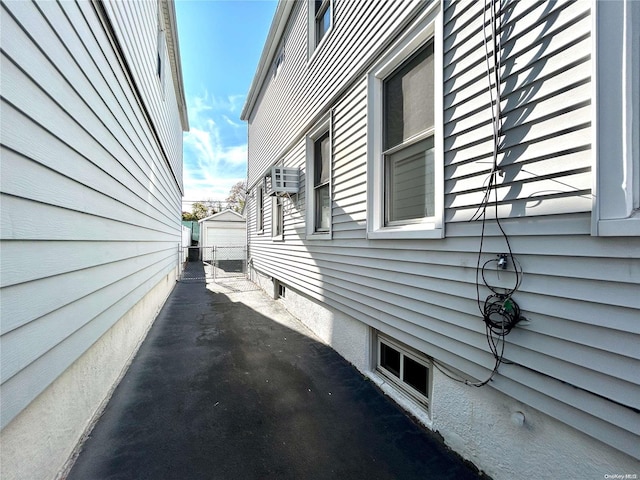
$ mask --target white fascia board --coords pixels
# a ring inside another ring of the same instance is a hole
[[[160,3],[165,21],[167,44],[169,52],[169,56],[178,107],[183,131],[189,131],[189,125],[186,101],[185,96],[180,53],[177,29],[177,23],[174,0],[166,0],[158,3]]]

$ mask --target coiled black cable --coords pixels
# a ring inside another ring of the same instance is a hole
[[[491,333],[500,337],[506,336],[522,319],[519,306],[509,295],[499,294],[488,295],[484,303],[483,319],[487,327]]]

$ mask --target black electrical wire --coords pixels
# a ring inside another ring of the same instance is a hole
[[[523,319],[519,306],[512,297],[521,284],[523,271],[513,252],[509,239],[500,221],[498,208],[497,177],[500,173],[498,162],[498,156],[500,145],[501,123],[500,72],[501,68],[500,49],[498,42],[497,27],[498,18],[501,8],[498,4],[498,0],[485,0],[483,12],[483,38],[489,86],[493,146],[492,159],[492,166],[482,200],[470,221],[477,221],[481,219],[481,228],[480,243],[476,265],[476,300],[485,325],[485,330],[488,346],[494,358],[494,366],[488,378],[480,382],[474,382],[460,378],[451,372],[445,372],[446,368],[434,360],[433,365],[447,377],[470,386],[482,387],[492,380],[502,363],[512,363],[504,361],[505,336]],[[515,280],[512,288],[501,288],[490,285],[486,280],[485,269],[494,262],[499,266],[500,259],[490,259],[480,266],[484,245],[487,209],[491,202],[491,191],[494,193],[495,219],[508,250],[505,261],[510,261],[515,274]],[[485,286],[492,292],[482,303],[480,299],[480,276]],[[490,34],[492,51],[490,56],[486,32],[487,10],[490,11]],[[491,69],[491,56],[493,60],[493,73]]]
[[[500,294],[509,295],[513,294],[519,287],[521,282],[522,276],[522,271],[518,261],[513,257],[513,261],[515,276],[515,283],[512,289],[501,287],[495,287],[489,284],[486,279],[485,272],[487,266],[492,263],[496,264],[497,269],[498,273],[500,271],[499,266],[500,258],[492,259],[487,260],[480,269],[480,273],[484,284],[496,295]],[[498,289],[504,290],[501,293]]]

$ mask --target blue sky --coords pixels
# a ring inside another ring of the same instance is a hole
[[[277,4],[276,0],[175,0],[183,77],[191,131],[184,134],[184,187],[183,210],[191,211],[188,201],[201,200],[225,200],[232,186],[238,181],[246,179],[247,141],[247,125],[239,118],[262,51]]]

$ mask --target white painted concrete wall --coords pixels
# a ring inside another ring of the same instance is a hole
[[[282,302],[286,309],[325,343],[330,346],[362,372],[366,372],[371,369],[370,350],[370,329],[364,324],[339,311],[322,306],[314,302],[303,294],[285,285],[286,295]],[[250,271],[250,278],[264,290],[270,294],[274,293],[273,279],[253,268]]]
[[[453,381],[434,369],[433,374],[433,396],[431,406],[432,428],[443,436],[447,445],[480,468],[495,480],[510,480],[522,478],[537,479],[604,479],[608,475],[623,474],[640,475],[640,462],[621,452],[491,388],[477,388],[464,385]],[[512,414],[524,413],[524,424],[518,425],[512,419]]]

